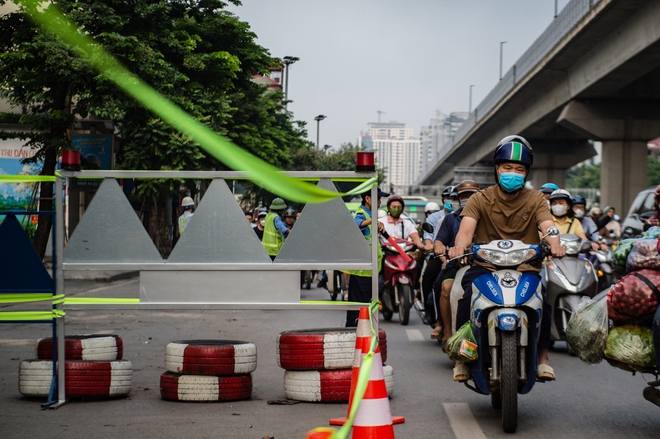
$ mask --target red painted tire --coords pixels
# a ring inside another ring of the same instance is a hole
[[[327,328],[325,329],[316,329],[285,331],[279,334],[277,338],[277,354],[278,366],[288,370],[336,370],[352,368],[355,350],[356,332],[355,328]],[[383,363],[387,357],[387,341],[385,331],[379,329],[379,344]]]
[[[345,369],[343,370],[307,371],[285,371],[284,380],[284,388],[286,397],[293,400],[311,402],[348,402],[350,393],[352,369]],[[387,364],[383,369],[388,396],[391,396],[393,392],[393,368]]]
[[[186,341],[176,341],[168,344],[166,348],[165,360],[166,370],[173,373],[191,375],[208,375],[223,376],[243,374],[248,374],[257,369],[257,349],[253,343],[229,340],[188,340]]]
[[[72,360],[99,361],[111,361],[123,359],[123,340],[117,335],[73,335],[65,337],[65,360]],[[52,349],[52,338],[46,338],[36,341],[37,359],[52,360],[53,356]]]
[[[130,393],[132,385],[132,363],[127,360],[105,361],[82,361],[70,360],[65,363],[65,396],[70,397],[111,397],[124,396]],[[52,381],[52,361],[44,360],[25,360],[20,363],[19,370],[19,392],[25,396],[36,397],[48,397]]]
[[[177,401],[202,402],[221,401],[233,401],[247,399],[251,398],[252,388],[252,379],[251,374],[228,376],[184,375],[167,372],[161,375],[160,384],[161,398],[166,400]]]

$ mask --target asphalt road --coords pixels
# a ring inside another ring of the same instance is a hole
[[[204,438],[304,438],[306,432],[315,427],[327,425],[330,418],[345,416],[348,404],[303,403],[292,405],[268,405],[267,400],[284,399],[283,370],[276,365],[276,334],[286,330],[343,326],[344,311],[106,311],[72,311],[66,318],[66,334],[117,333],[124,339],[124,357],[133,363],[133,389],[129,397],[104,401],[75,400],[57,410],[40,410],[42,401],[23,397],[18,391],[18,368],[21,360],[36,358],[34,344],[37,339],[51,335],[51,326],[38,324],[2,324],[0,342],[0,438]],[[660,409],[644,400],[641,394],[648,376],[632,375],[603,363],[591,367],[570,356],[559,344],[550,357],[559,380],[553,383],[537,384],[530,394],[519,397],[519,426],[515,436],[523,438],[660,438]],[[415,314],[409,326],[400,326],[396,314],[392,322],[381,322],[381,328],[387,330],[388,362],[394,369],[394,393],[390,401],[392,414],[405,416],[406,422],[393,428],[398,438],[489,438],[510,437],[501,430],[500,414],[491,407],[489,397],[481,396],[452,381],[452,363],[441,350],[438,343],[427,338],[431,328],[423,326]],[[159,392],[159,377],[164,371],[164,352],[166,344],[175,340],[213,338],[243,340],[255,343],[258,349],[258,368],[253,374],[253,391],[251,400],[226,403],[184,403],[161,400]],[[138,279],[128,279],[105,284],[87,281],[67,281],[67,294],[116,297],[137,296]],[[314,289],[300,292],[304,298],[328,298],[327,291]],[[2,310],[27,309],[13,305]]]

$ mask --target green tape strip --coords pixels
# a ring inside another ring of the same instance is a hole
[[[51,311],[29,311],[7,312],[0,312],[0,321],[31,321],[36,320],[49,321],[55,318],[60,318],[65,316],[65,312],[58,310],[53,310]]]
[[[4,174],[0,176],[0,183],[15,183],[38,182],[55,182],[56,176],[25,175],[18,175]]]
[[[64,298],[64,305],[83,304],[133,304],[140,303],[140,299],[124,298],[104,298],[82,297],[70,298]]]
[[[53,301],[54,304],[62,303],[64,298],[64,294],[55,295],[48,293],[27,293],[23,294],[0,294],[0,303],[23,303],[45,301]]]
[[[374,177],[350,192],[343,194],[327,190],[288,176],[282,173],[275,167],[257,158],[211,130],[161,95],[135,75],[131,73],[92,39],[86,36],[52,4],[45,5],[39,0],[26,0],[19,2],[24,5],[33,20],[71,46],[98,71],[170,125],[196,142],[208,153],[232,169],[244,171],[252,180],[268,190],[290,200],[306,203],[319,203],[342,196],[360,194],[378,183]]]

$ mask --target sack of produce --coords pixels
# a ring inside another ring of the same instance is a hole
[[[605,295],[597,301],[589,300],[585,304],[574,312],[566,328],[566,333],[567,343],[579,358],[584,362],[590,364],[597,364],[602,360],[608,335],[608,326],[609,324],[607,306],[607,299]]]
[[[658,256],[658,249],[659,239],[639,239],[634,245],[628,256],[626,263],[626,269],[628,273],[639,270],[646,269],[660,270],[660,259]]]
[[[625,322],[639,317],[646,316],[655,312],[660,302],[660,292],[658,288],[660,284],[660,271],[645,269],[630,273],[621,278],[610,290],[607,294],[607,305],[609,317],[616,322]]]
[[[626,269],[626,265],[627,259],[634,245],[639,239],[627,239],[621,240],[612,254],[612,263],[613,267],[616,271],[620,273],[624,273]]]
[[[653,239],[660,237],[660,227],[656,226],[652,226],[654,227],[650,227],[647,231],[643,232],[642,237],[642,238]]]
[[[474,361],[478,358],[478,348],[476,340],[474,336],[471,322],[468,322],[463,325],[447,340],[446,351],[450,359],[466,363]]]
[[[642,326],[632,325],[625,325],[623,326],[616,326],[611,329],[607,339],[605,354],[606,358],[614,360],[624,364],[620,365],[614,363],[610,363],[625,370],[630,370],[643,372],[653,367],[656,363],[654,347],[651,328]]]

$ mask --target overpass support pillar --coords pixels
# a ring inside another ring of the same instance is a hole
[[[534,151],[534,163],[530,178],[533,184],[534,188],[538,189],[542,185],[549,182],[556,184],[561,187],[565,187],[565,171],[572,166],[596,155],[596,151],[588,141],[560,139],[529,139]]]
[[[561,125],[593,140],[599,140],[603,142],[601,173],[601,205],[613,205],[618,212],[625,213],[629,208],[638,192],[647,187],[647,142],[660,134],[660,103],[650,102],[614,102],[610,101],[602,102],[596,100],[587,102],[571,101],[563,109],[557,121]]]

